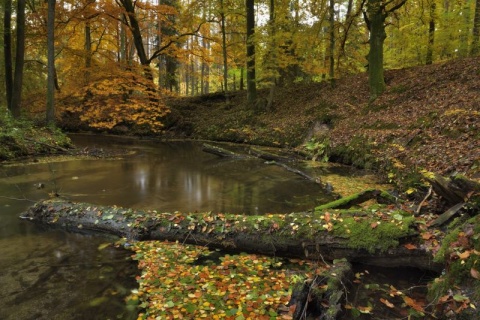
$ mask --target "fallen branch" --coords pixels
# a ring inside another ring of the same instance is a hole
[[[425,197],[424,198],[419,204],[415,212],[417,216],[418,214],[419,216],[422,207],[423,205],[430,196],[431,196],[432,192],[432,187],[430,187]]]
[[[68,149],[58,146],[49,144],[32,139],[25,137],[24,139],[31,142],[41,145],[45,146],[51,149],[55,149],[66,153],[72,153],[72,151]]]
[[[236,153],[227,149],[212,145],[208,144],[203,144],[202,149],[202,151],[216,155],[222,157],[237,158],[242,159],[246,158],[250,158],[250,156],[243,154]]]

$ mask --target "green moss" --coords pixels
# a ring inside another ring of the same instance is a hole
[[[449,290],[458,286],[467,290],[470,294],[470,299],[480,300],[480,281],[474,279],[471,274],[472,270],[480,271],[480,256],[476,254],[480,249],[480,215],[467,219],[456,218],[450,225],[447,234],[443,240],[441,247],[433,259],[437,262],[446,264],[446,272],[441,277],[437,279],[430,285],[428,294],[430,299],[434,300],[447,294]]]
[[[400,239],[412,235],[413,229],[409,228],[413,225],[415,219],[411,214],[401,211],[390,213],[391,221],[380,221],[375,217],[369,218],[347,217],[343,219],[342,223],[336,224],[333,230],[334,234],[339,237],[344,237],[348,238],[348,246],[355,249],[364,249],[371,253],[378,251],[383,252],[392,247],[398,246]]]
[[[69,138],[58,129],[51,127],[37,127],[30,121],[23,119],[13,119],[7,112],[0,112],[0,160],[10,160],[19,157],[41,154],[46,154],[58,152],[57,147],[67,148],[71,146],[71,142]]]
[[[331,150],[331,158],[338,162],[355,166],[359,168],[372,169],[378,168],[378,161],[373,155],[373,150],[374,146],[369,142],[367,138],[357,136],[350,141],[348,145],[339,145],[335,147]]]

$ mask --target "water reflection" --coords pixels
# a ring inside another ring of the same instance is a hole
[[[128,148],[136,151],[134,155],[121,160],[87,160],[52,164],[55,173],[56,187],[60,189],[60,193],[74,200],[95,202],[102,204],[115,204],[123,206],[142,208],[154,208],[161,211],[212,211],[250,214],[272,212],[289,212],[295,210],[306,210],[331,199],[329,195],[323,194],[319,186],[276,166],[268,166],[259,160],[247,160],[235,161],[220,158],[201,152],[199,143],[187,142],[163,143],[145,142],[140,145],[126,145],[110,143],[109,147]],[[95,144],[99,147],[104,146],[104,141],[96,140]],[[93,142],[81,140],[76,143],[84,144]]]

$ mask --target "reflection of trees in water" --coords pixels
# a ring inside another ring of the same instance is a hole
[[[109,240],[86,234],[69,234],[49,229],[49,232],[38,232],[30,235],[14,236],[0,240],[0,266],[2,270],[0,277],[0,284],[3,289],[0,295],[0,319],[72,319],[80,315],[90,318],[114,318],[119,314],[127,315],[123,299],[136,284],[135,280],[136,270],[135,263],[126,259],[132,253],[125,250],[112,247],[108,247],[101,251],[97,249],[100,244]],[[96,300],[102,300],[102,303],[90,304]]]

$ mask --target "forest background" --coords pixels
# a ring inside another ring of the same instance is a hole
[[[189,0],[141,1],[123,0],[43,1],[7,0],[1,4],[4,15],[2,55],[5,61],[0,67],[2,86],[7,93],[0,96],[0,104],[9,108],[14,116],[24,113],[43,121],[61,123],[66,118],[76,117],[88,127],[108,130],[118,126],[136,126],[138,130],[157,132],[162,129],[162,119],[168,111],[164,98],[170,95],[196,95],[223,91],[228,104],[229,92],[247,89],[248,104],[267,110],[271,107],[276,88],[298,83],[329,81],[333,86],[336,79],[368,70],[370,98],[374,99],[386,89],[383,69],[396,69],[445,61],[477,54],[479,46],[480,8],[476,1],[395,0],[391,1],[377,0],[365,1],[309,0],[273,1]],[[270,95],[262,102],[257,99],[256,88],[270,88]]]
[[[171,134],[192,137],[294,148],[301,146],[314,159],[331,159],[369,169],[374,169],[412,198],[426,190],[424,178],[433,172],[448,176],[460,173],[471,179],[480,180],[480,136],[479,65],[480,5],[474,0],[348,0],[237,1],[233,0],[166,1],[99,0],[65,1],[5,0],[0,5],[3,13],[0,80],[6,94],[0,95],[2,109],[16,118],[29,118],[39,125],[49,124],[68,130],[87,130],[147,136]],[[3,153],[13,140],[44,136],[37,128],[26,135],[15,133],[19,126],[10,122],[1,113],[0,160],[4,154],[26,155],[16,147]],[[480,279],[476,270],[478,246],[477,237],[472,237],[472,255],[461,277],[454,273],[451,279]],[[37,146],[62,151],[69,143],[59,144],[45,138]],[[478,197],[478,191],[467,196]]]

